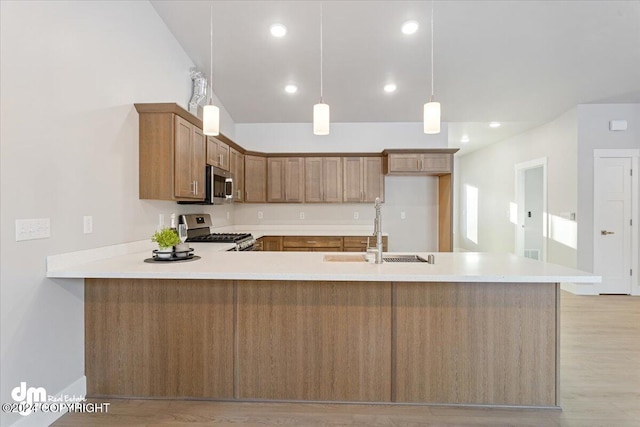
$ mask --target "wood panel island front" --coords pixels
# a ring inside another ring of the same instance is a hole
[[[598,282],[599,278],[583,272],[507,254],[463,253],[436,253],[435,264],[329,262],[325,253],[295,252],[218,252],[203,246],[196,249],[202,259],[192,262],[158,265],[141,262],[149,253],[123,255],[48,271],[48,277],[85,278],[85,364],[88,396],[185,399],[405,403],[543,407],[559,407],[559,282]]]

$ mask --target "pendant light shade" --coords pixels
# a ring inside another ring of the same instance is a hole
[[[203,109],[203,134],[210,136],[218,136],[219,134],[220,115],[218,106],[213,105],[206,105]]]
[[[220,118],[219,108],[213,104],[213,29],[213,2],[211,2],[210,7],[210,79],[211,93],[209,99],[210,100],[209,105],[203,106],[203,134],[210,136],[219,136]]]
[[[436,134],[440,133],[441,111],[440,107],[440,103],[430,100],[428,103],[424,104],[424,134]]]
[[[434,101],[434,23],[434,13],[433,0],[432,0],[431,5],[431,52],[430,50],[431,57],[431,96],[429,101],[424,106],[423,120],[424,122],[424,134],[436,134],[440,133],[441,125],[441,107],[439,102]]]
[[[314,105],[313,112],[313,133],[316,135],[328,135],[330,132],[330,109],[329,105],[322,102]]]

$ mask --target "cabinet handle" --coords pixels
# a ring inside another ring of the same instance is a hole
[[[197,196],[198,192],[198,182],[196,179],[195,184],[195,193]]]
[[[239,201],[241,198],[241,190],[237,190],[237,197]]]
[[[223,161],[223,154],[219,154],[219,162],[221,166],[224,164]]]
[[[360,196],[360,201],[364,201],[364,193],[362,190]]]
[[[313,244],[317,243],[317,241],[307,241],[308,244]]]

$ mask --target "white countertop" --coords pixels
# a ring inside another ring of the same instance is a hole
[[[326,253],[318,252],[225,252],[226,244],[199,243],[191,245],[201,259],[188,262],[167,262],[145,263],[144,259],[151,257],[151,250],[111,256],[101,259],[74,261],[84,258],[67,254],[58,257],[66,257],[64,262],[56,262],[53,256],[48,261],[47,278],[119,278],[269,280],[342,281],[390,281],[435,282],[557,282],[593,283],[602,281],[599,276],[560,266],[518,257],[511,254],[469,253],[435,253],[435,263],[389,263],[377,264],[362,262],[328,262],[323,259]],[[429,253],[417,253],[426,259]],[[341,252],[334,255],[345,255],[350,254]]]

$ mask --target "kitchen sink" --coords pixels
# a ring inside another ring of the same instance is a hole
[[[392,256],[383,256],[383,261],[386,262],[407,263],[411,263],[422,262],[427,263],[428,261],[420,256],[414,255],[394,255]]]

